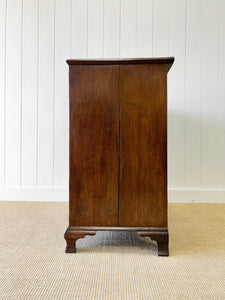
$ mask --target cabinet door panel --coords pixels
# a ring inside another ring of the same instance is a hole
[[[118,114],[119,80],[119,66],[77,66],[70,66],[70,225],[79,226],[118,226],[118,123],[119,125]]]
[[[166,91],[167,70],[166,65],[125,65],[120,67],[120,173],[119,212],[119,226],[167,226],[167,114]]]

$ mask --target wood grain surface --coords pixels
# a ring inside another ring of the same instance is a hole
[[[71,65],[70,68],[70,216],[69,220],[70,225],[89,226],[118,226],[118,128],[119,124],[118,115],[119,83],[119,66],[87,66]]]
[[[166,85],[167,67],[165,63],[161,65],[124,65],[120,66],[120,181],[119,204],[119,226],[167,226],[167,98]]]

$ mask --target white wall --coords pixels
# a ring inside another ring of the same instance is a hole
[[[168,126],[169,182],[169,202],[225,202],[225,0],[78,0],[0,0],[0,200],[68,200],[68,67],[64,61],[69,58],[79,58],[175,56],[176,61],[168,76]]]

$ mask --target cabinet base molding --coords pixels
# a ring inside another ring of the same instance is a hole
[[[106,227],[74,226],[69,226],[66,231],[64,235],[67,245],[65,252],[68,253],[76,253],[76,241],[81,238],[83,238],[87,235],[95,235],[99,231],[132,231],[136,232],[139,236],[144,237],[149,237],[157,242],[158,246],[158,256],[169,256],[169,242],[168,227]]]

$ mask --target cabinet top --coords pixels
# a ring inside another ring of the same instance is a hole
[[[120,65],[129,64],[127,65],[136,64],[167,64],[167,70],[169,71],[174,61],[174,57],[160,57],[158,58],[137,58],[117,59],[119,58],[113,59],[68,59],[67,61],[68,65]]]

